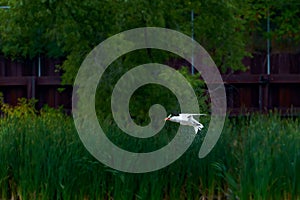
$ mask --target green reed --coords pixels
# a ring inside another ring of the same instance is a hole
[[[227,119],[220,139],[210,154],[201,160],[197,157],[204,135],[199,134],[187,152],[179,159],[169,166],[160,170],[143,174],[133,174],[120,172],[105,166],[92,157],[82,144],[73,125],[72,118],[52,109],[45,109],[40,112],[24,110],[6,112],[0,120],[0,199],[9,199],[18,197],[23,200],[28,199],[163,199],[199,199],[203,197],[210,199],[300,199],[300,176],[298,172],[300,168],[300,124],[298,118],[294,119],[290,118],[283,119],[277,114],[259,115]],[[171,140],[177,127],[169,124],[161,133],[161,137],[157,137],[148,144],[139,145],[138,141],[122,138],[120,130],[112,125],[105,128],[117,144],[127,141],[124,147],[141,146],[150,149],[154,149]]]

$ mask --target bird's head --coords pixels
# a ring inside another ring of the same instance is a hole
[[[178,116],[179,116],[179,113],[177,112],[171,112],[171,113],[166,119],[165,117],[165,121],[170,120],[173,118],[171,117]]]

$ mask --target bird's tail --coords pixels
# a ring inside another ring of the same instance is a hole
[[[195,126],[194,125],[195,134],[197,134],[198,130],[201,131],[201,130],[204,126],[200,123],[199,125]]]

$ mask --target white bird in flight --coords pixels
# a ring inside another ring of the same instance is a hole
[[[170,121],[180,123],[182,125],[193,126],[194,130],[196,135],[199,129],[200,132],[201,130],[204,126],[199,122],[192,117],[194,116],[198,116],[207,115],[205,114],[179,114],[179,116],[175,116],[169,115],[166,119],[165,117],[165,121]]]

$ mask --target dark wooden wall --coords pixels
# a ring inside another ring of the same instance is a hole
[[[56,65],[60,64],[62,60],[56,59],[48,59],[44,57],[33,59],[35,60],[18,61],[14,61],[7,59],[3,56],[0,56],[0,91],[4,98],[4,102],[12,105],[16,105],[19,98],[33,98],[38,99],[37,107],[40,108],[44,105],[47,104],[52,107],[56,107],[63,106],[67,110],[71,111],[71,100],[72,90],[71,86],[62,86],[61,83],[60,73],[57,72]],[[60,88],[65,88],[62,92],[57,91]]]
[[[260,112],[264,113],[270,110],[277,110],[283,115],[300,115],[300,53],[290,53],[270,54],[270,74],[267,73],[267,53],[256,53],[251,57],[246,58],[242,61],[247,68],[247,71],[239,71],[233,72],[229,70],[222,75],[226,90],[228,111],[231,115],[246,114],[252,112]],[[170,60],[167,64],[177,69],[181,66],[189,66],[188,62],[181,60]]]
[[[278,109],[283,114],[291,113],[296,114],[300,114],[300,53],[296,54],[283,53],[279,54],[272,54],[270,57],[270,74],[267,74],[267,55],[263,53],[257,53],[251,58],[245,58],[243,61],[245,65],[249,67],[247,71],[243,72],[228,72],[222,75],[226,88],[228,111],[233,115],[250,112],[265,112],[271,109]],[[56,72],[56,65],[62,62],[58,59],[48,59],[43,57],[28,61],[12,61],[0,56],[0,92],[2,92],[5,102],[15,105],[20,97],[39,99],[37,106],[39,108],[46,104],[52,107],[64,106],[66,110],[71,111],[71,106],[72,86],[61,86],[60,73]],[[168,64],[175,67],[184,63],[177,62]],[[63,92],[59,92],[57,88],[65,88]]]
[[[254,54],[252,58],[245,58],[243,63],[250,68],[245,72],[237,72],[225,74],[222,76],[226,86],[228,107],[232,114],[236,114],[242,112],[246,113],[252,111],[266,112],[271,109],[274,110],[279,110],[283,115],[288,114],[299,114],[300,108],[300,54],[292,54],[288,53],[274,54],[270,54],[270,74],[267,73],[267,55],[262,53],[260,54]]]

